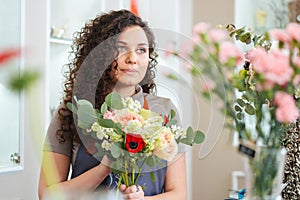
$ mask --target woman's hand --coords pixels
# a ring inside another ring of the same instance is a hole
[[[144,192],[141,186],[137,185],[133,185],[128,187],[125,187],[127,186],[123,184],[120,186],[120,190],[123,194],[123,198],[126,200],[144,200]]]

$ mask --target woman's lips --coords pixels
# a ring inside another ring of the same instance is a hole
[[[133,69],[120,69],[122,72],[127,73],[134,73],[138,71],[134,69]]]

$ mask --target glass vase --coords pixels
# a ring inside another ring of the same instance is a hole
[[[260,147],[256,150],[254,158],[247,158],[245,164],[245,181],[247,194],[246,199],[249,200],[277,200],[281,199],[282,184],[285,159],[286,151],[284,148],[278,148]]]

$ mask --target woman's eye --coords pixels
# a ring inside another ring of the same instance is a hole
[[[121,52],[125,52],[126,51],[126,47],[124,46],[118,46],[118,51]]]
[[[139,54],[143,54],[146,53],[147,49],[145,48],[138,48],[137,51]]]

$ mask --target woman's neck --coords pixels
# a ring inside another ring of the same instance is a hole
[[[117,87],[113,89],[113,91],[118,93],[120,94],[122,98],[129,97],[135,94],[136,93],[135,86],[130,87],[126,86],[128,87]]]

